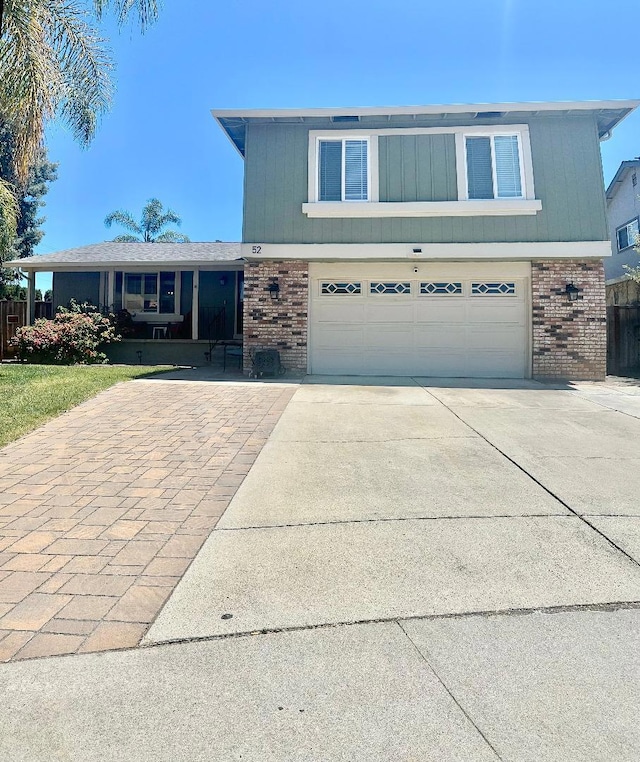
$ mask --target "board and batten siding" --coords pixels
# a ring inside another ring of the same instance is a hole
[[[302,212],[302,204],[307,201],[308,124],[250,124],[247,128],[245,172],[243,241],[250,243],[446,243],[568,241],[600,241],[608,239],[601,159],[595,118],[591,116],[549,116],[518,120],[529,124],[532,152],[536,197],[542,201],[542,211],[535,216],[420,218],[309,219]],[[456,198],[455,154],[452,135],[408,136],[384,136],[379,139],[380,201],[447,200]],[[338,133],[339,127],[327,124],[313,124],[313,129],[331,129]],[[490,126],[501,126],[494,120]]]
[[[458,197],[455,157],[455,137],[451,134],[436,134],[432,135],[381,136],[379,140],[379,201],[384,202],[456,201]]]

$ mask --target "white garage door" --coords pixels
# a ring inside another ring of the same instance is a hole
[[[310,268],[311,290],[310,317],[310,372],[320,374],[369,374],[468,377],[523,378],[529,374],[528,303],[530,265],[526,263],[404,263],[313,263]]]

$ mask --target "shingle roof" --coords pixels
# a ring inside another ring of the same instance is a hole
[[[50,266],[54,269],[61,268],[68,269],[72,265],[81,265],[97,269],[101,265],[110,266],[121,264],[134,265],[138,263],[181,264],[205,264],[215,262],[229,262],[241,259],[241,244],[236,242],[158,243],[124,243],[110,241],[26,258],[4,263],[8,267],[43,270]]]

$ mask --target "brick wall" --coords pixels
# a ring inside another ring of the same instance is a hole
[[[248,262],[245,267],[244,306],[244,371],[251,371],[251,353],[257,349],[277,349],[280,353],[281,361],[288,371],[305,373],[307,369],[308,276],[308,263],[299,261],[265,261],[261,262]],[[275,278],[280,288],[277,301],[266,289]]]
[[[606,319],[604,273],[602,261],[597,260],[573,261],[532,261],[533,365],[533,378],[556,378],[594,380],[602,380],[606,372]],[[580,289],[577,301],[570,302],[565,290],[567,283],[572,283]]]

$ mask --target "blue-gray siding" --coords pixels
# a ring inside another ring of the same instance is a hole
[[[607,240],[608,236],[606,221],[601,162],[595,120],[591,115],[566,117],[552,115],[529,118],[536,196],[542,200],[543,211],[534,216],[445,218],[347,219],[309,219],[302,213],[301,206],[307,199],[308,126],[292,124],[250,124],[247,129],[243,241],[259,243],[373,243],[418,242],[431,243],[573,241]],[[455,154],[452,135],[386,136],[379,140],[380,201],[447,200],[456,199]],[[319,124],[313,127],[319,129],[339,127]]]
[[[53,296],[54,310],[60,306],[67,307],[71,298],[80,303],[88,302],[96,306],[100,305],[100,272],[53,272]]]

